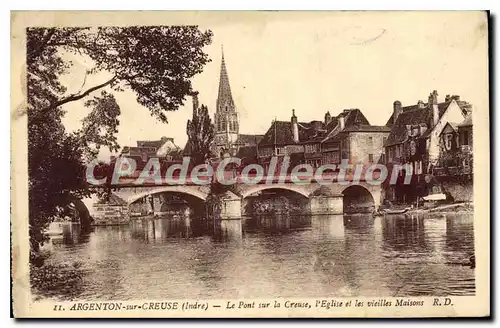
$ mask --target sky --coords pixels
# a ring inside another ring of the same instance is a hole
[[[441,102],[447,94],[458,95],[486,114],[488,106],[488,69],[486,16],[478,12],[333,12],[279,13],[265,12],[248,14],[230,13],[198,14],[193,20],[202,30],[209,29],[214,33],[212,44],[204,49],[212,61],[206,65],[202,73],[193,78],[193,88],[199,92],[200,103],[207,105],[212,116],[215,110],[219,79],[222,44],[233,96],[240,119],[240,133],[265,134],[273,119],[289,120],[294,108],[299,121],[323,120],[326,110],[335,115],[348,108],[360,108],[372,125],[384,125],[392,112],[392,105],[395,100],[401,101],[403,106],[415,104],[419,99],[426,102],[430,91],[437,90]],[[151,117],[147,109],[139,105],[134,94],[128,91],[116,94],[121,110],[118,140],[121,146],[135,145],[136,140],[157,140],[164,136],[173,137],[177,146],[184,147],[186,140],[186,122],[191,116],[191,99],[187,97],[185,105],[175,112],[167,112],[169,123],[164,124]],[[71,93],[81,89],[84,73],[91,64],[82,57],[73,57],[73,70],[61,79]],[[81,119],[89,112],[82,102],[67,104],[64,122],[68,130],[78,129]],[[106,73],[87,79],[86,85],[90,86],[106,79]],[[156,17],[154,23],[168,25],[169,21]],[[109,158],[109,151],[101,151],[100,159]]]

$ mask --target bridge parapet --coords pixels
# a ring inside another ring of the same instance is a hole
[[[183,194],[187,194],[198,198],[204,201],[206,201],[210,191],[210,187],[206,185],[161,185],[157,186],[132,186],[122,187],[112,192],[117,195],[123,199],[129,204],[130,204],[144,197],[155,194],[159,193],[168,192],[174,192]]]
[[[238,184],[234,185],[235,194],[224,201],[225,210],[228,217],[236,217],[241,216],[241,205],[243,200],[251,195],[270,189],[279,189],[292,191],[310,199],[312,213],[319,212],[327,212],[330,214],[338,214],[342,213],[343,198],[346,190],[353,186],[357,186],[362,187],[368,191],[373,198],[375,209],[380,207],[382,190],[381,186],[368,183],[363,180],[356,184],[346,183],[338,183],[320,184],[316,182],[312,183],[298,183],[288,182],[280,183]],[[183,185],[127,185],[115,186],[113,193],[125,200],[129,205],[142,198],[159,193],[173,192],[193,196],[205,202],[210,194],[210,185],[197,185],[193,184]],[[235,209],[240,206],[240,211]],[[322,192],[318,194],[321,189]]]

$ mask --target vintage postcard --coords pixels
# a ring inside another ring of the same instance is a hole
[[[484,317],[490,315],[490,219],[488,11],[388,11],[382,12],[150,11],[11,12],[12,257],[13,311],[15,318],[58,318],[113,317],[134,318],[357,317],[376,318],[409,317]]]

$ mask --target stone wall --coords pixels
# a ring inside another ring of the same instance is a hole
[[[462,182],[456,181],[447,181],[442,184],[445,191],[449,192],[456,202],[473,202],[473,182],[471,181]]]
[[[350,133],[350,159],[353,164],[369,164],[369,154],[372,154],[372,163],[379,163],[380,157],[384,150],[383,142],[385,137],[389,136],[389,132],[385,133],[375,132],[356,132],[354,133]]]
[[[98,204],[93,205],[93,213],[94,225],[112,225],[127,224],[129,221],[128,209],[126,205],[114,205]]]
[[[310,198],[310,209],[312,215],[324,215],[343,214],[343,199],[342,194],[338,196],[315,196]]]

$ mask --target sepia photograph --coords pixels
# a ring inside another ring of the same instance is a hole
[[[118,12],[18,12],[11,12],[11,69],[12,205],[11,220],[14,317],[396,317],[489,316],[490,283],[489,270],[490,217],[488,11],[369,11],[279,12],[254,11]]]

